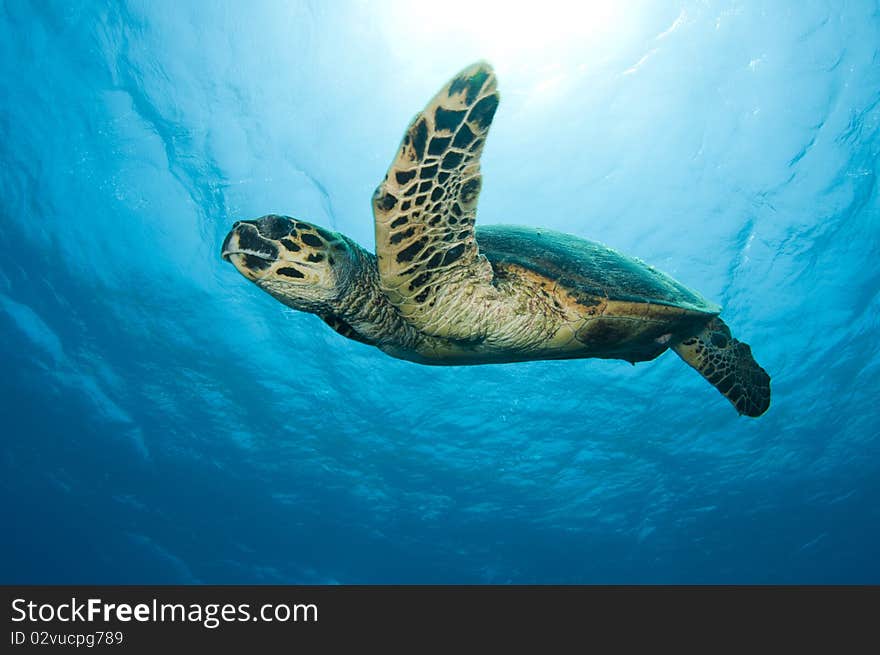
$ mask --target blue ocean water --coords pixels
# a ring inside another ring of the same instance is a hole
[[[795,2],[541,3],[500,12],[489,3],[319,2],[0,2],[0,350],[2,583],[880,583],[880,314],[880,209],[877,181],[880,146],[880,9],[876,2]],[[438,369],[400,361],[333,333],[317,317],[288,310],[248,282],[218,256],[232,222],[277,211],[340,231],[373,249],[370,200],[411,117],[451,75],[476,59],[488,59],[497,70],[502,100],[484,156],[479,222],[540,225],[600,241],[654,264],[724,307],[723,317],[773,377],[773,405],[761,419],[744,418],[673,353],[637,366],[603,359]]]

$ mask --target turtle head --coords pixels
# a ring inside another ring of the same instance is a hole
[[[223,242],[222,257],[234,265],[240,273],[286,305],[302,311],[317,312],[341,296],[348,284],[350,246],[341,235],[289,217],[271,214],[255,220],[236,222]]]

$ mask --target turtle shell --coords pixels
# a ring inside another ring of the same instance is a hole
[[[514,264],[533,271],[574,292],[621,301],[667,305],[710,315],[719,314],[720,308],[666,274],[635,258],[627,256],[599,243],[547,229],[506,225],[477,226],[476,240],[481,252],[494,267],[500,264]]]

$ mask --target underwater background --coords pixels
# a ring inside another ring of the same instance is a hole
[[[880,148],[880,9],[877,2],[683,2],[534,4],[365,2],[0,2],[0,401],[1,583],[880,583],[880,265],[880,206],[877,183]],[[220,259],[220,246],[233,221],[278,212],[338,230],[373,249],[370,197],[392,159],[408,121],[452,75],[478,58],[493,63],[503,98],[485,149],[478,222],[539,225],[594,239],[651,263],[724,307],[724,319],[773,377],[773,406],[761,419],[740,418],[724,398],[672,353],[634,367],[622,361],[589,360],[437,369],[400,361],[335,334],[316,317],[286,309]]]

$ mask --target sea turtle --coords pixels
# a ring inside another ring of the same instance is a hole
[[[542,228],[502,225],[475,227],[476,205],[481,186],[480,155],[500,99],[491,66],[480,61],[455,75],[411,122],[386,176],[373,195],[376,249],[375,256],[347,237],[300,220],[275,214],[235,223],[222,245],[222,257],[234,264],[240,273],[290,308],[316,314],[341,335],[379,348],[391,356],[423,364],[462,365],[594,357],[622,359],[632,363],[654,359],[670,347],[713,385],[744,415],[759,416],[770,407],[770,378],[752,357],[750,347],[732,337],[729,328],[718,316],[720,308],[653,267],[595,242]]]

